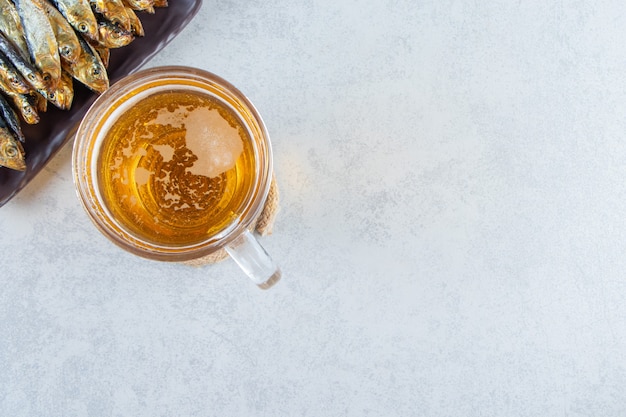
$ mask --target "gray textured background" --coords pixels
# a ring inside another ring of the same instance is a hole
[[[94,229],[77,201],[72,185],[69,146],[20,194],[0,211],[0,416],[626,416],[626,115],[626,5],[619,1],[420,1],[416,0],[206,1],[197,17],[150,65],[183,64],[211,70],[237,85],[258,105],[272,136],[283,205],[272,236],[261,240],[285,270],[283,282],[263,293],[247,281],[231,260],[201,269],[137,259],[113,246]]]

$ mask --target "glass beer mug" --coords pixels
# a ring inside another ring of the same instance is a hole
[[[250,101],[234,86],[214,74],[195,68],[170,66],[144,70],[120,80],[98,98],[86,113],[76,133],[73,154],[73,174],[79,198],[89,216],[101,232],[117,245],[132,253],[155,260],[184,261],[203,257],[224,248],[249,277],[261,288],[269,288],[280,279],[281,271],[252,234],[249,229],[262,210],[269,191],[273,170],[272,153],[268,133],[260,116]]]

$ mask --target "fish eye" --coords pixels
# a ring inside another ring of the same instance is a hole
[[[81,21],[78,25],[78,30],[81,32],[86,32],[88,31],[88,27],[86,23],[82,22]]]
[[[63,56],[67,56],[70,55],[71,51],[71,48],[68,46],[66,45],[61,48],[61,51],[60,51]]]
[[[92,67],[92,75],[97,76],[99,76],[101,73],[100,69],[98,67],[94,67],[93,69]]]
[[[9,80],[11,84],[17,85],[20,84],[19,80],[15,77],[11,77]]]
[[[43,80],[46,82],[50,81],[51,79],[51,75],[48,73],[44,73],[42,76]]]
[[[48,97],[50,100],[54,100],[55,98],[55,94],[54,92],[50,92],[49,94],[48,92]]]
[[[5,153],[7,157],[12,158],[17,157],[19,153],[18,150],[16,146],[12,144],[9,144],[9,145],[5,147]]]
[[[32,73],[28,73],[27,76],[28,79],[32,81],[35,81],[36,80],[36,76]]]

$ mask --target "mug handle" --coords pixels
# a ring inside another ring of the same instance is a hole
[[[226,251],[253,282],[262,289],[267,289],[271,287],[280,280],[282,274],[280,268],[267,253],[250,231],[246,230],[225,247]]]

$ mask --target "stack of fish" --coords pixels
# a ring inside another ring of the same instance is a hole
[[[18,170],[26,170],[25,153],[22,144],[25,140],[20,125],[21,121],[31,124],[39,123],[39,113],[46,110],[48,102],[61,109],[70,109],[73,99],[73,80],[77,80],[99,94],[109,87],[107,68],[111,48],[118,48],[129,44],[135,37],[145,35],[136,11],[153,13],[155,7],[167,7],[167,0],[0,0],[0,166]]]

